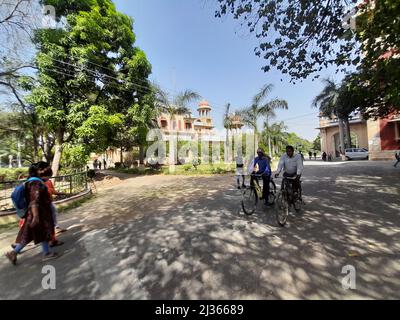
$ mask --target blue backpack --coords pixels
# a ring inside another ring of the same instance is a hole
[[[27,212],[29,207],[29,203],[26,198],[26,191],[25,189],[26,183],[34,181],[38,181],[43,183],[43,180],[39,178],[33,177],[31,178],[30,178],[25,182],[15,188],[11,195],[11,197],[12,201],[17,213],[18,217],[22,219],[24,218]]]

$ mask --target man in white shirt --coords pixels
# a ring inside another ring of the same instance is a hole
[[[277,171],[274,178],[277,178],[283,169],[283,177],[295,177],[293,186],[295,192],[300,190],[300,178],[303,172],[304,168],[302,158],[300,154],[294,154],[294,149],[291,145],[286,147],[286,152],[281,158],[278,165]]]

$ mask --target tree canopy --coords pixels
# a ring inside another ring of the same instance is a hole
[[[148,97],[152,92],[148,78],[151,71],[151,66],[142,50],[134,46],[133,19],[116,11],[115,5],[109,0],[87,0],[83,1],[47,0],[42,4],[55,6],[60,21],[64,18],[62,26],[56,29],[39,29],[35,35],[35,43],[38,49],[36,60],[38,70],[38,80],[27,100],[36,107],[40,118],[56,138],[56,148],[53,169],[56,173],[64,144],[73,144],[87,152],[103,151],[109,146],[118,146],[130,144],[132,139],[118,141],[118,132],[124,131],[128,125],[134,124],[136,120],[131,118],[137,105],[148,105]]]
[[[239,20],[242,27],[247,29],[256,36],[260,43],[254,50],[256,55],[266,60],[266,65],[262,68],[266,72],[275,67],[284,74],[288,74],[292,80],[304,79],[311,75],[318,77],[318,72],[330,65],[341,66],[344,71],[346,66],[359,63],[359,49],[356,43],[355,34],[343,28],[343,18],[345,13],[358,0],[317,0],[297,1],[275,0],[260,1],[256,0],[218,0],[220,6],[216,12],[216,18],[231,13],[235,19]]]

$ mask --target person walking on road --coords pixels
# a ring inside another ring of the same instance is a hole
[[[395,153],[396,163],[395,162],[394,167],[398,167],[397,166],[400,162],[400,151],[399,151]]]
[[[11,251],[6,253],[5,255],[14,266],[17,262],[17,255],[21,252],[24,247],[32,241],[36,244],[42,243],[43,261],[53,259],[58,257],[58,254],[50,251],[49,245],[49,241],[51,241],[54,230],[54,223],[51,208],[51,199],[43,180],[44,173],[49,167],[49,163],[41,161],[33,164],[29,167],[29,178],[25,186],[25,193],[28,204],[28,210],[24,217],[24,222],[20,229],[18,234],[15,248]]]
[[[310,150],[308,154],[309,154],[309,160],[312,160],[312,153]]]

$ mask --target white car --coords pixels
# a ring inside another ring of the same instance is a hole
[[[358,159],[368,159],[369,154],[367,149],[363,148],[351,148],[345,150],[345,155],[347,160]]]

